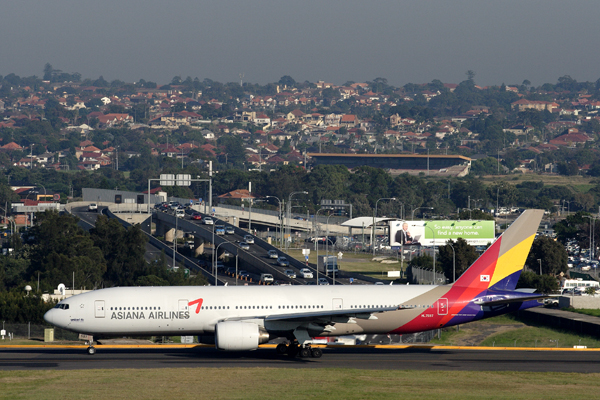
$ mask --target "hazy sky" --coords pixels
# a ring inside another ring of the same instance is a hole
[[[0,75],[41,76],[45,62],[66,72],[79,72],[86,78],[120,79],[129,82],[144,79],[167,84],[174,76],[208,78],[222,82],[239,81],[239,74],[243,72],[245,81],[261,84],[278,81],[281,76],[290,75],[297,81],[325,80],[339,85],[349,80],[360,82],[384,76],[391,84],[424,83],[437,79],[451,84],[466,80],[466,70],[476,71],[475,82],[480,85],[519,84],[528,79],[535,85],[557,82],[558,76],[569,75],[579,81],[594,81],[600,78],[600,3],[596,0],[561,1],[555,0],[413,0],[301,0],[297,1],[283,0],[101,0],[0,0]]]

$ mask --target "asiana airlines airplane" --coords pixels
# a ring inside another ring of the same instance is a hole
[[[278,353],[304,357],[322,357],[322,349],[311,346],[313,338],[360,334],[403,334],[431,330],[470,322],[540,305],[545,296],[514,290],[543,215],[543,210],[527,210],[451,285],[352,285],[316,286],[120,287],[97,290],[65,299],[45,314],[44,319],[55,326],[94,337],[119,336],[140,336],[197,335],[202,343],[214,343],[217,349],[228,351],[255,350],[262,344],[276,338],[286,338],[289,342],[279,344],[276,349]],[[88,354],[95,354],[93,338],[88,349]]]

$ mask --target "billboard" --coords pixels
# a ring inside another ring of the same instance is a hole
[[[475,246],[488,244],[495,240],[495,221],[467,220],[415,221],[397,220],[395,221],[390,221],[390,246],[394,247],[416,245],[430,246],[437,245],[443,245],[449,240],[455,240],[462,237],[469,244]]]

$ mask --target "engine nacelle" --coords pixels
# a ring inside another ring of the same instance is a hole
[[[254,323],[238,321],[227,321],[217,323],[215,329],[215,342],[216,348],[220,350],[233,351],[256,350],[260,344],[268,342],[269,338],[269,334],[263,329]]]

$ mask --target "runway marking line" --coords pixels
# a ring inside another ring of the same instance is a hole
[[[319,344],[311,347],[320,348],[350,348],[373,349],[413,349],[436,350],[484,350],[507,351],[563,351],[600,352],[600,348],[568,348],[546,347],[500,347],[478,346],[462,346],[410,345],[324,345]],[[93,346],[100,349],[186,349],[202,347],[214,348],[214,345],[204,344],[182,344],[154,345],[145,344],[133,345],[100,345]],[[0,345],[0,349],[27,349],[31,348],[64,349],[84,349],[88,347],[87,345],[26,345],[22,346],[10,345]],[[258,347],[264,349],[277,347],[273,344],[265,344]]]

